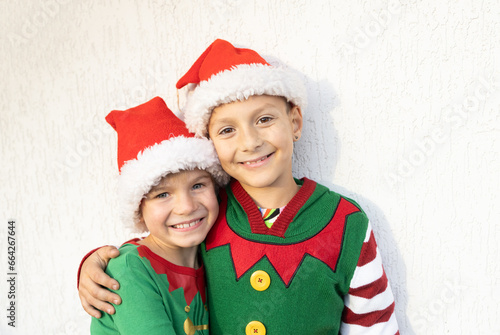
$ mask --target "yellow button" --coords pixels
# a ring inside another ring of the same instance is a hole
[[[246,327],[246,335],[265,335],[266,333],[266,329],[264,325],[261,322],[257,321],[251,321]]]
[[[250,280],[251,285],[255,290],[259,291],[263,291],[267,289],[269,287],[270,283],[270,277],[265,271],[259,270],[257,271],[256,271],[251,275]]]

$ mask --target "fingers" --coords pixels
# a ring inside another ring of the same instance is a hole
[[[119,287],[118,282],[110,277],[103,273],[102,276],[109,278],[106,280],[99,279],[97,280],[91,280],[85,288],[89,293],[92,299],[95,299],[99,301],[112,303],[117,305],[121,304],[121,299],[118,294],[112,292],[102,287],[102,286],[109,287],[109,286],[114,287]],[[93,305],[96,307],[102,310],[99,306]],[[95,283],[104,283],[98,285]]]
[[[82,265],[80,283],[85,280],[85,284],[88,289],[94,291],[96,290],[93,284],[97,284],[113,290],[119,289],[119,283],[104,272],[110,259],[118,256],[119,252],[114,246],[107,246],[99,249],[90,256],[85,261]],[[86,282],[86,278],[83,277],[88,277],[91,282]]]
[[[79,294],[82,305],[85,311],[92,316],[99,318],[101,315],[99,311],[104,311],[109,314],[115,314],[115,308],[110,303],[117,305],[121,304],[121,298],[117,294],[110,291],[95,282],[97,281],[87,275],[83,274],[80,280]],[[102,276],[110,277],[102,272]]]
[[[90,315],[97,318],[101,318],[101,314],[100,310],[105,312],[109,314],[114,314],[115,310],[114,306],[104,301],[105,299],[94,298],[93,295],[96,295],[101,297],[106,296],[101,293],[95,292],[91,292],[82,288],[79,292],[81,303],[85,311]],[[110,292],[106,290],[101,288],[101,290],[105,291]]]
[[[90,305],[86,299],[83,296],[81,292],[79,292],[80,299],[82,306],[87,313],[91,316],[96,318],[100,318],[101,316],[101,315],[100,311],[99,311]]]
[[[101,317],[101,311],[111,314],[115,314],[115,309],[110,303],[117,304],[121,304],[121,298],[116,294],[106,289],[107,288],[114,290],[119,289],[119,283],[114,279],[108,276],[104,271],[110,258],[118,257],[119,251],[114,247],[105,247],[99,249],[86,259],[82,265],[80,275],[79,294],[82,306],[88,314],[97,318]]]
[[[97,250],[94,254],[98,254],[97,255],[105,265],[106,267],[111,258],[116,258],[120,254],[118,249],[116,247],[112,246],[106,246]]]
[[[93,284],[97,284],[106,288],[114,290],[119,290],[119,283],[108,275],[98,266],[90,268],[90,264],[88,269],[89,278],[92,282],[92,284],[89,283],[88,287],[92,290],[91,295],[93,292],[100,293],[102,297],[101,291],[110,292],[101,288],[97,289],[98,285],[91,285]],[[93,295],[95,298],[100,298],[94,295]]]

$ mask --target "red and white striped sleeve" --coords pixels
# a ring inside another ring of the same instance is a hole
[[[344,307],[340,332],[343,335],[347,334],[354,335],[360,334],[367,335],[390,335],[399,334],[398,326],[394,311],[394,298],[383,267],[382,262],[370,223],[369,223],[359,260],[352,279],[348,293],[344,298]]]

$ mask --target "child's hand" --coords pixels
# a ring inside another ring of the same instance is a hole
[[[109,314],[114,314],[116,309],[109,303],[117,304],[121,304],[121,298],[116,294],[111,292],[105,288],[116,290],[119,288],[119,283],[107,275],[104,271],[110,259],[118,256],[119,252],[114,246],[107,246],[99,249],[87,258],[82,265],[79,280],[79,294],[83,308],[88,314],[97,318],[101,317],[99,310],[105,311]]]

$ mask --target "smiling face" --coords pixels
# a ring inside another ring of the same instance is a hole
[[[150,232],[147,242],[151,242],[163,250],[176,252],[182,248],[195,248],[202,242],[213,225],[218,215],[218,203],[212,178],[208,172],[195,169],[168,175],[162,179],[158,185],[152,188],[142,201],[140,207],[142,219]]]
[[[246,100],[229,103],[214,108],[208,126],[209,135],[213,142],[223,169],[231,176],[240,182],[244,189],[250,194],[253,190],[279,187],[285,189],[296,186],[292,176],[292,164],[293,144],[300,136],[302,128],[302,117],[300,109],[295,106],[289,107],[284,98],[273,96],[261,95],[263,96],[252,96]]]

